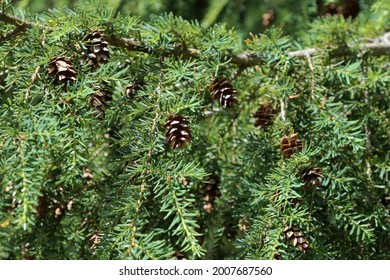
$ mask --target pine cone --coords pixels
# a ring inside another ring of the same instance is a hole
[[[293,246],[297,248],[302,252],[304,253],[310,249],[308,241],[302,236],[302,233],[298,228],[294,227],[286,226],[284,230],[285,238],[290,241]]]
[[[320,178],[324,178],[323,177],[321,169],[313,167],[308,167],[301,172],[301,180],[305,183],[304,188],[310,190],[321,186],[321,183]]]
[[[276,115],[277,114],[277,110],[272,108],[269,104],[261,104],[257,111],[252,115],[257,119],[255,123],[255,127],[259,127],[263,128],[271,124],[272,122],[272,117]]]
[[[105,82],[103,82],[100,87],[95,87],[96,92],[90,96],[88,103],[95,108],[96,119],[103,120],[105,116],[105,112],[107,108],[107,101],[111,101],[112,99],[112,93],[109,88],[108,84]]]
[[[66,84],[69,80],[69,82],[73,83],[76,79],[77,74],[69,59],[64,57],[65,56],[54,56],[56,57],[52,57],[50,62],[48,66],[47,73],[49,75],[54,76],[54,83],[59,84],[59,83]]]
[[[204,205],[203,207],[205,211],[205,212],[210,213],[214,210],[214,202],[217,197],[221,196],[221,194],[218,186],[219,184],[219,178],[213,175],[212,176],[208,176],[206,179],[208,182],[202,186],[203,192]]]
[[[288,137],[289,136],[284,136],[281,141],[281,150],[284,157],[290,158],[291,156],[295,151],[295,149],[293,148],[297,147],[299,151],[301,151],[303,146],[303,145],[302,141],[298,139],[297,134],[295,133]]]
[[[110,57],[109,55],[108,42],[102,39],[107,35],[105,35],[96,30],[87,36],[86,50],[87,51],[83,53],[86,58],[87,58],[88,62],[92,67],[96,69],[101,65],[99,64],[103,64],[107,63]]]
[[[275,20],[275,14],[273,10],[268,10],[267,12],[262,15],[262,23],[264,26],[268,26],[272,24]]]
[[[226,78],[221,79],[215,78],[212,83],[210,87],[210,90],[213,95],[212,97],[215,101],[215,99],[219,99],[220,103],[221,104],[223,108],[230,108],[234,106],[238,102],[237,97],[233,95],[239,93],[235,90],[230,82],[228,82]]]
[[[125,90],[125,93],[128,98],[131,99],[135,97],[138,91],[143,83],[141,82],[137,82],[137,81],[132,84],[128,85]]]
[[[167,139],[167,144],[173,148],[173,149],[180,148],[184,148],[186,143],[187,142],[191,141],[192,137],[190,133],[190,129],[187,124],[190,123],[180,115],[172,115],[170,117],[169,115],[167,122],[164,124],[164,128],[168,128],[167,132],[166,132],[165,136]]]

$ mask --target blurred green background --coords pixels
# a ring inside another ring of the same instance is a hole
[[[119,13],[137,15],[146,21],[156,15],[167,12],[171,12],[188,20],[196,20],[207,26],[217,22],[225,22],[229,27],[233,27],[241,33],[248,34],[249,32],[256,33],[261,33],[266,29],[273,25],[279,26],[283,29],[285,34],[295,35],[298,31],[303,32],[309,23],[319,16],[331,15],[336,14],[354,18],[358,16],[367,17],[370,12],[370,7],[376,0],[340,0],[336,1],[318,0],[304,0],[300,1],[282,0],[170,0],[97,0],[91,3],[91,10],[98,3],[107,5]],[[53,8],[59,8],[65,6],[72,8],[77,4],[85,2],[84,0],[22,0],[18,1],[12,1],[13,5],[32,12],[41,12]]]

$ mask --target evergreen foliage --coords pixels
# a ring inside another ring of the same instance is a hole
[[[7,0],[3,0],[0,17],[0,259],[174,259],[183,257],[192,259],[388,259],[390,250],[389,226],[390,118],[389,73],[389,3],[378,0],[357,20],[340,16],[316,18],[308,31],[293,40],[277,28],[270,28],[261,34],[250,33],[244,41],[241,34],[221,23],[206,27],[197,21],[188,21],[170,13],[144,20],[132,14],[124,15],[93,2],[77,5],[75,9],[61,8],[38,14],[30,14],[16,8]],[[104,63],[90,63],[91,33],[100,35],[93,45],[104,58]],[[221,97],[233,104],[225,107]],[[254,116],[262,117],[261,126]]]

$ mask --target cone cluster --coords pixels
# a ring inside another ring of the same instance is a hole
[[[190,131],[190,128],[188,127],[189,121],[186,120],[186,119],[179,115],[172,115],[168,117],[167,121],[164,125],[164,128],[167,128],[167,132],[166,132],[165,136],[167,140],[167,144],[173,148],[173,149],[180,148],[184,148],[187,142],[190,142],[192,138]]]
[[[215,199],[221,195],[218,185],[219,185],[219,178],[213,175],[207,177],[207,183],[206,183],[202,186],[204,203],[203,208],[207,213],[211,213],[214,209],[214,205]]]
[[[261,104],[257,111],[253,114],[254,118],[256,119],[255,126],[256,127],[258,127],[263,128],[271,124],[272,124],[272,118],[277,114],[277,110],[273,108],[268,104]]]
[[[288,158],[292,157],[290,156],[295,153],[295,148],[299,149],[298,150],[298,151],[302,151],[303,145],[302,141],[298,139],[298,135],[296,133],[289,136],[284,136],[281,141],[281,150],[284,157]]]
[[[84,55],[87,59],[89,64],[94,68],[98,68],[101,64],[103,64],[107,63],[110,57],[109,55],[108,42],[103,39],[105,35],[96,30],[87,36],[87,41],[85,45],[87,49],[84,53]]]
[[[304,253],[308,251],[309,249],[309,244],[307,240],[303,237],[302,233],[298,228],[294,227],[286,226],[284,230],[285,238],[290,241],[293,246],[297,248],[302,252]]]
[[[234,105],[238,103],[237,96],[236,98],[235,94],[239,93],[235,90],[230,82],[228,82],[226,78],[222,78],[222,79],[215,78],[211,84],[210,88],[210,92],[213,94],[212,98],[215,99],[213,100],[218,99],[220,103],[223,108],[230,108],[234,106]]]
[[[56,56],[51,58],[51,60],[48,65],[47,74],[54,77],[54,83],[59,84],[66,84],[69,80],[69,82],[73,83],[76,79],[77,74],[69,59],[63,56]]]
[[[311,166],[305,169],[301,172],[301,180],[305,183],[304,188],[307,189],[313,189],[321,186],[321,178],[323,178],[323,177],[321,169],[317,168]]]
[[[88,103],[93,107],[95,107],[95,114],[97,119],[102,120],[105,118],[105,114],[107,107],[107,102],[112,100],[112,93],[107,83],[103,82],[99,87],[95,87],[95,93],[90,96]]]

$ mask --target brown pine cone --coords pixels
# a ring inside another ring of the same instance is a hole
[[[237,104],[238,103],[237,96],[236,98],[235,94],[239,93],[235,90],[230,82],[228,82],[226,78],[222,78],[222,79],[215,78],[212,83],[210,87],[210,90],[213,95],[212,97],[214,100],[217,99],[219,100],[222,107],[225,108],[230,108]]]
[[[219,179],[217,176],[213,175],[206,178],[208,182],[202,186],[204,203],[203,207],[205,211],[205,212],[210,213],[215,210],[214,209],[214,202],[216,198],[221,196],[221,193],[218,186],[219,184]]]
[[[310,166],[302,171],[301,174],[301,180],[305,183],[304,188],[307,189],[313,189],[321,186],[321,182],[320,178],[324,178],[323,177],[321,169]]]
[[[95,107],[95,114],[97,119],[102,121],[105,117],[105,113],[107,109],[107,102],[112,100],[112,93],[110,88],[109,87],[108,83],[104,82],[99,86],[94,88],[96,89],[95,93],[91,95],[88,102],[93,107]]]
[[[258,127],[263,128],[271,124],[272,124],[272,117],[273,117],[277,114],[277,110],[273,108],[268,104],[264,104],[261,104],[257,111],[252,115],[256,118],[255,127]]]
[[[66,84],[69,80],[69,82],[73,83],[76,79],[77,74],[74,67],[72,66],[71,61],[63,56],[54,56],[56,57],[52,57],[50,62],[49,63],[48,68],[46,73],[51,76],[54,76],[54,83],[59,84],[59,83]]]
[[[302,141],[298,139],[298,135],[296,133],[289,136],[284,136],[281,141],[281,150],[284,157],[290,158],[292,154],[296,153],[295,152],[295,147],[299,150],[297,151],[302,151],[303,145]]]
[[[168,128],[167,132],[166,132],[165,136],[167,139],[167,144],[173,148],[173,149],[180,148],[184,148],[187,142],[191,142],[192,138],[190,131],[190,129],[188,126],[189,122],[186,119],[179,115],[172,115],[170,117],[169,115],[167,122],[164,124],[164,128]]]
[[[295,227],[286,226],[284,230],[285,238],[290,241],[293,246],[297,248],[302,252],[304,253],[308,251],[310,249],[308,241],[302,236],[302,234],[301,230]]]
[[[106,35],[96,30],[87,36],[86,48],[87,48],[85,52],[83,53],[85,58],[88,60],[88,64],[90,64],[93,68],[97,68],[102,64],[103,64],[107,63],[110,57],[109,55],[108,42],[102,39],[106,36]]]

